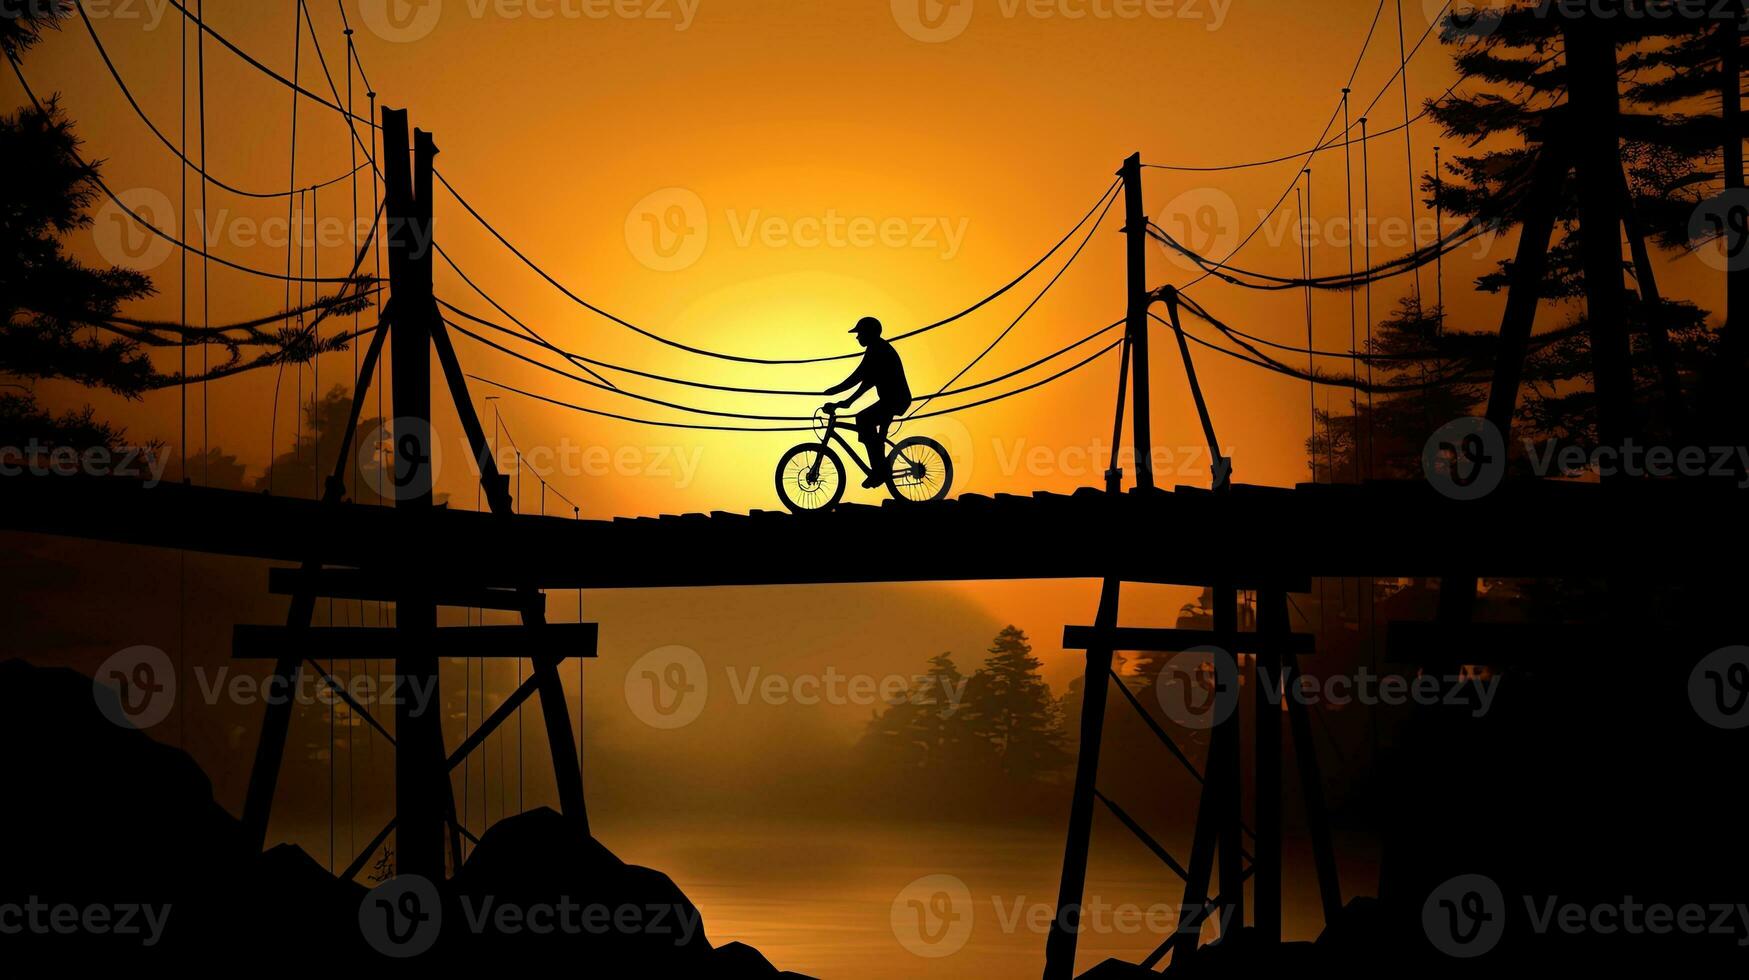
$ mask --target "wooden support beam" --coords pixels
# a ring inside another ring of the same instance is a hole
[[[1283,764],[1281,690],[1282,651],[1278,645],[1268,644],[1258,653],[1253,687],[1255,691],[1256,760],[1255,769],[1256,854],[1253,863],[1254,922],[1258,933],[1265,943],[1278,944],[1282,939],[1282,782]],[[1287,635],[1289,628],[1288,601],[1285,592],[1267,592],[1259,594],[1259,631],[1279,638]]]
[[[294,596],[307,593],[316,596],[343,599],[391,602],[400,585],[388,580],[380,573],[357,569],[313,569],[281,567],[269,569],[268,589],[271,594]],[[527,605],[527,596],[520,591],[502,588],[472,588],[431,583],[433,599],[438,606],[506,611],[520,611]]]
[[[1115,650],[1145,652],[1180,652],[1202,647],[1215,647],[1231,653],[1290,652],[1300,655],[1311,655],[1315,649],[1315,639],[1311,634],[1282,632],[1273,634],[1264,632],[1124,627],[1102,630],[1096,626],[1066,626],[1062,645],[1069,650],[1087,650],[1106,645]]]
[[[1073,977],[1088,861],[1108,687],[1112,669],[1114,648],[1106,646],[1087,650],[1076,770],[1056,909],[1047,938],[1044,980],[1069,980]],[[1099,628],[1108,632],[1116,628],[1121,584],[1117,579],[1105,579],[1096,618]]]
[[[452,771],[464,761],[470,753],[486,740],[490,735],[505,723],[525,701],[539,690],[539,679],[531,675],[527,678],[485,719],[471,732],[464,739],[447,759],[445,765],[446,771]]]
[[[264,850],[275,790],[282,765],[293,709],[291,698],[270,700],[264,712],[244,805],[243,826],[247,841],[256,852]],[[352,447],[368,390],[391,328],[393,304],[386,304],[376,331],[361,362],[349,414],[333,472],[324,485],[322,511],[331,511],[345,499],[345,475],[352,459]],[[314,618],[316,597],[315,592],[295,592],[285,620],[288,629],[307,628]],[[296,683],[303,658],[287,655],[276,662],[273,682],[278,690],[290,690]],[[319,562],[305,558],[302,567],[305,572],[319,568]]]
[[[560,657],[595,658],[599,632],[599,623],[445,627],[431,630],[427,645],[408,659],[435,663],[439,658],[530,659]],[[353,627],[316,627],[304,629],[243,624],[233,627],[233,658],[238,659],[277,659],[284,656],[324,656],[336,659],[379,658],[394,647],[397,628]]]
[[[1222,762],[1211,770],[1218,776],[1217,793],[1220,800],[1218,822],[1219,844],[1219,895],[1232,911],[1224,920],[1223,939],[1231,938],[1228,930],[1236,931],[1246,924],[1243,855],[1242,705],[1237,685],[1240,678],[1235,651],[1224,653],[1225,671],[1219,663],[1215,668],[1217,705],[1223,696],[1230,699],[1230,711],[1217,722],[1211,741],[1211,756],[1218,754]],[[1214,623],[1216,633],[1238,635],[1238,597],[1236,589],[1217,585],[1214,591]],[[1221,676],[1230,678],[1236,689],[1224,693],[1219,690]],[[1204,793],[1211,791],[1205,783]]]
[[[1188,872],[1166,849],[1120,806],[1104,794],[1096,791],[1096,797],[1134,836],[1182,880],[1188,876]]]
[[[419,132],[410,163],[407,111],[385,109],[383,114],[386,205],[392,289],[400,315],[391,344],[394,455],[393,492],[396,507],[416,526],[427,530],[433,507],[433,446],[430,367],[432,322],[437,318],[426,264],[433,238],[429,199],[419,200],[415,186],[428,187],[435,149],[428,134]],[[440,769],[444,757],[441,711],[423,710],[414,698],[401,698],[397,705],[396,800],[398,823],[397,871],[437,880],[445,878],[444,843],[451,785]],[[436,605],[417,579],[405,579],[396,600],[397,641],[393,646],[397,685],[402,689],[434,690],[438,682],[438,661],[432,654],[437,632]],[[392,561],[403,568],[417,564],[417,555],[406,549]]]
[[[1151,422],[1148,332],[1147,322],[1151,288],[1147,280],[1148,219],[1143,196],[1141,154],[1137,153],[1127,158],[1119,171],[1125,200],[1126,269],[1127,293],[1126,331],[1133,375],[1133,433],[1136,473],[1136,490],[1151,491],[1155,487],[1151,449]]]
[[[1286,696],[1296,765],[1300,778],[1309,832],[1311,836],[1321,904],[1326,926],[1334,922],[1344,907],[1328,814],[1325,807],[1321,768],[1318,762],[1308,710],[1300,697]],[[1284,691],[1298,683],[1299,673],[1297,658],[1291,653],[1283,655],[1282,667]]]

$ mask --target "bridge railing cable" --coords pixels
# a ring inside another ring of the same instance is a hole
[[[564,285],[516,246],[469,203],[439,171],[434,171],[435,178],[476,221],[523,263],[570,300],[585,309],[635,333],[663,345],[697,355],[733,362],[763,365],[795,365],[823,363],[858,358],[860,354],[846,354],[805,358],[761,358],[715,351],[684,344],[641,327],[586,300]],[[1067,244],[1093,217],[1119,184],[1115,180],[1080,220],[1043,256],[1013,280],[972,305],[948,317],[888,338],[894,342],[902,341],[963,319],[1009,292],[1029,277]]]
[[[1265,227],[1293,193],[1302,173],[1296,172],[1275,203],[1231,251],[1219,261],[1228,263],[1247,247]],[[1341,135],[1326,142],[1332,128],[1342,113],[1346,101],[1340,99],[1319,135],[1313,142],[1314,148],[1305,155],[1301,171],[1310,166],[1319,152],[1340,144]],[[1446,0],[1415,48],[1403,61],[1370,104],[1368,111],[1388,93],[1393,83],[1441,20],[1453,1]],[[1375,15],[1374,28],[1370,30],[1356,59],[1356,69],[1351,73],[1350,84],[1364,58],[1376,30],[1377,17]],[[1191,288],[1215,274],[1205,270],[1201,275],[1181,288]]]
[[[750,433],[769,432],[815,432],[814,426],[751,427],[646,419],[588,407],[540,394],[480,375],[468,374],[469,379],[503,390],[575,412],[648,426],[692,430]],[[1015,389],[969,403],[916,416],[914,421],[950,415],[995,403],[1033,391],[1074,374],[1123,345],[1122,339],[1115,341],[1080,361],[1051,375]]]
[[[941,392],[937,397],[947,398],[985,389],[1027,373],[1059,359],[1118,328],[1124,321],[1120,319],[1058,350],[995,377]],[[618,388],[610,388],[502,345],[445,316],[444,321],[452,330],[482,345],[575,383],[637,398]],[[757,389],[676,379],[596,361],[591,361],[599,366],[666,383],[739,394],[820,397],[821,391],[812,390]],[[459,312],[455,314],[525,343],[533,343],[507,328]],[[784,420],[801,420],[797,417]]]

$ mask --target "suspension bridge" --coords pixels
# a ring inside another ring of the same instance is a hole
[[[389,656],[401,684],[436,680],[443,657],[516,657],[532,664],[530,676],[458,745],[445,745],[439,719],[400,705],[392,722],[350,704],[396,751],[396,815],[343,872],[355,876],[394,833],[399,873],[441,878],[459,865],[474,834],[457,814],[451,771],[528,700],[539,701],[564,817],[589,832],[575,728],[557,672],[563,662],[595,656],[596,624],[547,622],[544,590],[1087,577],[1104,583],[1092,625],[1066,625],[1064,646],[1086,651],[1085,700],[1057,916],[1045,950],[1047,979],[1072,975],[1096,802],[1104,805],[1184,881],[1184,908],[1198,910],[1143,966],[1197,944],[1202,922],[1219,912],[1279,943],[1282,930],[1282,783],[1290,745],[1313,839],[1323,914],[1333,919],[1344,903],[1305,706],[1289,697],[1286,716],[1258,701],[1253,813],[1244,815],[1238,711],[1215,727],[1205,768],[1197,768],[1157,724],[1153,732],[1201,784],[1194,837],[1182,862],[1097,788],[1104,716],[1116,650],[1179,651],[1208,646],[1217,678],[1255,670],[1259,699],[1294,678],[1313,638],[1290,631],[1287,598],[1325,577],[1435,576],[1443,582],[1441,621],[1393,631],[1390,658],[1411,666],[1454,654],[1439,638],[1463,634],[1478,577],[1629,576],[1669,564],[1678,542],[1710,543],[1731,521],[1732,489],[1709,482],[1570,483],[1512,479],[1481,500],[1454,499],[1424,481],[1356,480],[1278,488],[1237,483],[1197,377],[1197,356],[1221,356],[1309,385],[1335,387],[1366,394],[1466,381],[1490,386],[1489,421],[1509,433],[1526,355],[1571,333],[1532,330],[1553,220],[1550,186],[1577,169],[1580,181],[1618,186],[1620,155],[1558,133],[1611,123],[1577,78],[1567,115],[1555,114],[1527,180],[1524,222],[1496,359],[1444,365],[1442,376],[1405,384],[1372,382],[1372,367],[1393,361],[1370,345],[1372,286],[1421,271],[1490,229],[1473,222],[1389,259],[1316,276],[1308,244],[1299,277],[1243,269],[1235,258],[1292,196],[1307,211],[1311,165],[1321,153],[1352,153],[1414,126],[1406,89],[1409,63],[1435,30],[1400,48],[1398,70],[1354,121],[1351,88],[1387,5],[1381,1],[1332,117],[1306,152],[1221,167],[1176,167],[1129,157],[1087,210],[1040,258],[972,305],[891,337],[902,344],[968,321],[1011,292],[1032,299],[967,365],[915,406],[916,421],[1046,392],[1053,383],[1118,357],[1115,412],[1088,425],[1111,425],[1113,457],[1104,485],[1068,493],[965,495],[928,503],[845,504],[819,514],[720,511],[606,520],[522,515],[474,403],[481,389],[616,422],[705,431],[812,432],[812,417],[697,407],[696,394],[819,397],[811,390],[718,384],[607,361],[562,344],[485,291],[444,248],[434,204],[442,195],[558,293],[593,317],[694,358],[771,368],[851,358],[717,350],[673,338],[586,300],[491,223],[436,167],[436,137],[409,129],[408,110],[380,106],[346,24],[343,83],[336,78],[303,0],[291,78],[279,73],[204,20],[200,3],[169,3],[194,31],[201,142],[194,155],[146,114],[81,3],[73,6],[84,31],[144,127],[199,180],[199,190],[318,206],[322,192],[369,182],[377,210],[345,271],[254,266],[154,225],[101,183],[112,202],[191,261],[283,287],[281,310],[233,325],[187,316],[175,324],[119,317],[99,326],[182,357],[183,446],[189,445],[186,388],[352,349],[353,399],[335,470],[312,497],[253,494],[185,482],[155,486],[115,478],[24,476],[0,480],[0,522],[10,529],[281,562],[265,585],[292,600],[283,626],[237,625],[234,657],[265,660],[285,683],[312,669],[347,697],[317,658]],[[206,169],[205,62],[209,42],[291,93],[293,179],[285,189],[243,188]],[[1142,196],[1148,169],[1215,172],[1301,162],[1276,204],[1228,255],[1205,256],[1148,217]],[[1045,357],[966,383],[1075,264],[1119,205],[1128,275],[1121,312]],[[1208,487],[1157,487],[1152,464],[1151,344],[1166,339],[1180,359],[1214,465]],[[1282,344],[1228,323],[1189,291],[1207,282],[1307,294],[1307,345]],[[452,402],[480,475],[484,512],[436,505],[431,462],[433,389]],[[1213,587],[1212,630],[1137,630],[1120,624],[1123,582]],[[396,423],[392,500],[368,501],[352,470],[360,417],[387,391]],[[265,845],[290,719],[290,703],[266,709],[243,818],[257,845]],[[339,119],[351,143],[349,167],[315,183],[296,180],[299,107]],[[1311,338],[1309,297],[1317,289],[1366,297],[1347,350],[1320,350]],[[316,625],[319,597],[394,604],[392,627]],[[510,384],[496,370],[508,358],[598,399],[590,402]],[[439,606],[521,613],[519,627],[438,627]],[[1189,284],[1163,285],[1150,276],[1147,255],[1164,245],[1201,270]],[[1587,198],[1586,224],[1638,232],[1614,190]],[[1621,280],[1598,286],[1591,311],[1624,336]],[[1625,530],[1547,545],[1544,526],[1551,512],[1581,526]],[[824,538],[869,557],[856,563],[794,562]],[[1367,119],[1398,88],[1403,124],[1369,132]],[[306,32],[326,91],[305,88],[299,70]],[[1357,535],[1384,513],[1420,532]],[[1257,628],[1239,628],[1239,592],[1258,594]],[[436,293],[437,259],[473,297]],[[683,391],[661,396],[621,387],[630,378]],[[16,55],[10,62],[30,101],[42,105]],[[1319,358],[1349,361],[1347,376],[1319,372]],[[1002,547],[1020,527],[1032,531],[1026,549]],[[1133,448],[1134,473],[1118,468],[1118,446]],[[1640,290],[1656,289],[1649,264],[1639,262]],[[1621,398],[1600,372],[1600,397]]]

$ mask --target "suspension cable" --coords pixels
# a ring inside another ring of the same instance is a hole
[[[186,166],[200,172],[216,187],[239,196],[258,199],[276,199],[290,196],[296,191],[255,191],[236,186],[210,174],[187,157],[185,148],[180,149],[155,123],[139,102],[114,63],[81,3],[74,7],[81,17],[97,51],[118,88],[141,121],[158,140]],[[358,165],[352,170],[321,182],[312,186],[325,187],[343,181],[355,174],[364,165]]]
[[[633,332],[664,345],[698,355],[734,362],[764,365],[792,365],[821,363],[858,358],[860,354],[846,354],[808,358],[786,359],[757,358],[724,353],[691,346],[667,338],[638,326],[585,300],[567,288],[515,246],[464,199],[439,171],[433,170],[435,178],[476,221],[534,272],[579,306]],[[960,320],[1005,294],[1027,278],[1066,244],[1095,214],[1119,184],[1115,179],[1090,209],[1061,240],[1017,278],[971,306],[946,318],[895,336],[892,342],[904,340]]]

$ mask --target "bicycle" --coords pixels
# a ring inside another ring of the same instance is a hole
[[[838,414],[824,407],[815,411],[815,424],[822,432],[820,440],[795,446],[782,455],[776,471],[776,484],[779,496],[791,512],[802,514],[828,509],[840,503],[846,487],[845,468],[839,453],[830,446],[835,440],[867,476],[874,472],[840,431]],[[883,428],[882,439],[890,448],[885,486],[896,500],[919,503],[944,499],[952,485],[953,463],[942,445],[931,438],[916,436],[892,444]]]

